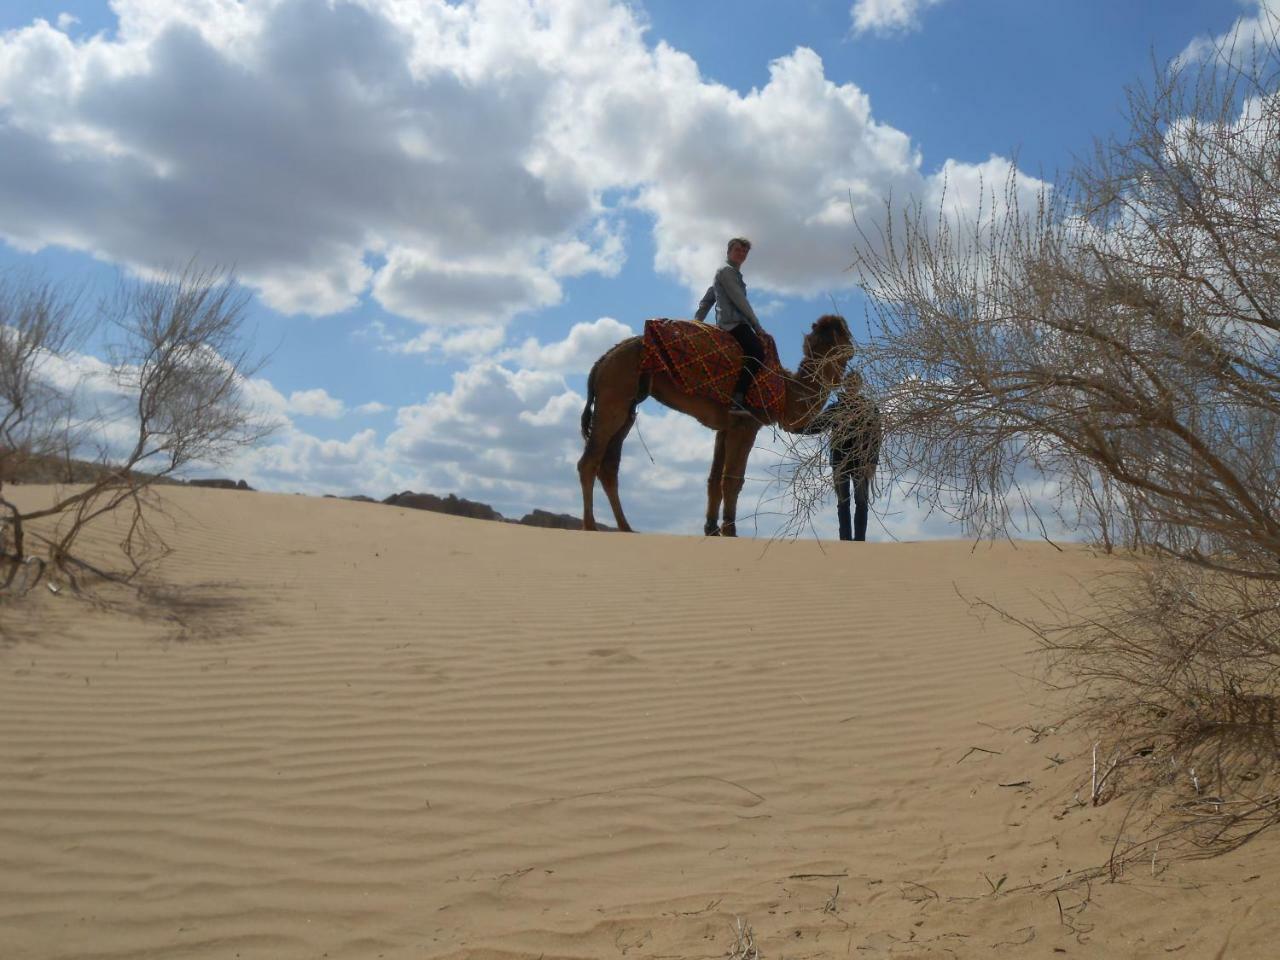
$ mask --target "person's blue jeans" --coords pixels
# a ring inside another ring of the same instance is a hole
[[[835,483],[840,539],[844,541],[865,541],[869,509],[869,493],[870,479],[864,477],[851,484],[850,472],[837,470],[835,474]],[[850,515],[850,489],[852,485],[854,508],[852,519]]]

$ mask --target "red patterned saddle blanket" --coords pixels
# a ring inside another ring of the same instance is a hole
[[[661,372],[667,374],[686,392],[706,397],[727,405],[741,368],[743,355],[740,346],[731,334],[711,324],[688,320],[650,319],[645,322],[640,369],[644,372]],[[747,396],[748,404],[769,414],[774,423],[782,418],[785,398],[785,382],[774,339],[766,333],[762,338],[766,360]]]

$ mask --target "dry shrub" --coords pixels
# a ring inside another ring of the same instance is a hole
[[[116,575],[130,578],[167,551],[150,520],[151,488],[193,462],[212,461],[263,436],[265,428],[241,392],[252,365],[238,338],[247,298],[227,272],[189,269],[153,280],[127,283],[92,313],[83,309],[80,296],[64,294],[50,283],[0,277],[0,596],[28,590],[50,570],[58,570],[73,586],[85,571],[108,576],[76,551],[85,531],[105,515],[123,518],[119,550],[127,568]],[[78,484],[57,488],[51,505],[23,510],[6,496],[5,484],[31,481]],[[107,364],[88,359],[76,349],[91,332],[111,339]]]
[[[1056,670],[1082,694],[1080,718],[1096,732],[1106,782],[1097,800],[1140,789],[1161,798],[1197,842],[1232,843],[1276,819],[1276,679],[1280,664],[1280,255],[1280,22],[1266,13],[1260,41],[1220,46],[1204,61],[1174,63],[1129,95],[1128,136],[1102,144],[1058,185],[1030,194],[1016,173],[967,217],[950,209],[890,208],[885,228],[860,246],[856,263],[872,307],[871,336],[860,348],[861,371],[884,413],[885,438],[881,464],[890,482],[930,509],[947,512],[977,537],[1030,529],[1067,529],[1137,558],[1133,574],[1096,591],[1093,617],[1069,609],[1057,627],[1037,627]]]
[[[1077,609],[1059,608],[1054,624],[1029,623],[1050,659],[1050,676],[1073,692],[1073,723],[1096,736],[1088,789],[1080,793],[1100,805],[1129,792],[1150,802],[1147,809],[1155,814],[1152,829],[1119,850],[1112,864],[1137,856],[1158,840],[1180,838],[1203,850],[1215,852],[1234,847],[1280,818],[1280,582],[1238,576],[1173,559],[1136,559],[1131,577],[1107,579],[1091,587],[1093,613],[1083,618]]]

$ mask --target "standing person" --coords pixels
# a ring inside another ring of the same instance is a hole
[[[842,541],[865,541],[872,485],[878,462],[882,436],[882,428],[879,411],[874,402],[861,392],[862,378],[856,371],[851,371],[846,377],[841,389],[832,403],[817,415],[803,433],[814,434],[830,430],[829,453],[833,484],[836,492],[839,536]],[[850,512],[851,486],[854,509],[852,517]]]
[[[833,427],[830,457],[837,498],[837,510],[841,540],[865,541],[871,489],[878,462],[882,433],[879,411],[872,400],[858,391],[850,395],[842,392],[843,410],[840,424]],[[854,513],[851,530],[849,503],[851,482],[853,487]]]
[[[694,320],[703,321],[714,303],[716,310],[716,325],[735,337],[743,352],[743,364],[733,390],[730,405],[730,413],[741,416],[752,416],[763,420],[763,413],[748,406],[746,395],[765,359],[764,346],[761,339],[764,332],[747,298],[745,281],[740,270],[751,249],[751,241],[740,236],[729,240],[727,247],[727,262],[716,273],[713,282],[700,302]]]

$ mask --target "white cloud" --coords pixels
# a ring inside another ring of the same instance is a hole
[[[602,317],[592,322],[575,324],[563,340],[547,344],[539,343],[535,338],[528,338],[520,346],[503,351],[498,358],[504,362],[513,362],[524,368],[565,373],[586,373],[600,356],[613,346],[634,333],[630,327],[610,317]]]
[[[617,276],[625,258],[624,243],[621,226],[601,220],[593,227],[587,240],[574,238],[553,246],[548,253],[547,260],[552,274],[562,277],[575,277],[590,273],[597,273],[607,276]],[[588,239],[597,245],[592,246]]]
[[[322,439],[291,426],[273,437],[269,443],[241,453],[225,464],[211,465],[203,472],[242,478],[257,489],[320,495],[381,492],[385,496],[397,479],[374,430],[368,429],[358,432],[346,440]]]
[[[1240,17],[1228,32],[1216,37],[1198,37],[1192,40],[1177,58],[1177,62],[1190,62],[1203,61],[1215,55],[1220,55],[1235,62],[1246,65],[1256,50],[1275,44],[1280,37],[1280,0],[1241,0],[1242,5],[1253,8],[1253,14]]]
[[[555,305],[562,297],[561,287],[550,273],[536,267],[521,264],[517,259],[497,262],[481,257],[447,259],[416,251],[398,250],[388,255],[387,264],[378,273],[373,289],[378,301],[394,313],[439,327],[469,327],[502,324],[519,311]]]
[[[674,275],[693,292],[700,294],[723,257],[726,238],[744,234],[756,241],[746,269],[748,283],[777,293],[812,295],[852,286],[854,279],[847,269],[860,236],[853,221],[855,213],[866,235],[875,237],[882,222],[884,197],[902,201],[924,196],[941,176],[922,173],[920,155],[904,133],[874,120],[868,98],[853,84],[836,84],[825,77],[822,60],[805,47],[770,64],[770,82],[744,96],[697,80],[696,66],[681,54],[661,47],[656,54],[659,70],[650,90],[630,106],[641,130],[664,132],[647,138],[656,145],[646,148],[599,133],[583,135],[615,166],[633,164],[640,184],[634,204],[653,216],[657,268]],[[593,121],[607,125],[610,116],[587,103],[581,111],[584,131]],[[970,165],[952,163],[953,173]]]
[[[503,322],[515,312],[552,303],[560,297],[556,276],[617,268],[618,239],[600,228],[593,191],[545,131],[551,88],[567,81],[553,59],[602,22],[631,20],[606,3],[586,0],[539,12],[516,0],[457,6],[440,0],[410,5],[390,0],[328,3],[324,0],[209,0],[181,4],[144,0],[120,0],[118,33],[74,41],[41,21],[0,39],[0,234],[23,250],[61,243],[140,270],[191,257],[237,265],[242,276],[279,310],[326,313],[345,309],[370,287],[394,311],[439,325]],[[365,261],[367,253],[387,258],[377,276]],[[516,29],[513,45],[500,38],[503,25]]]
[[[553,397],[538,411],[520,411],[519,418],[521,422],[537,427],[557,427],[573,423],[583,407],[582,399],[576,393],[566,392]]]
[[[390,409],[387,405],[376,401],[372,401],[360,405],[355,408],[356,412],[363,415],[373,415],[386,412]]]
[[[91,394],[106,396],[121,396],[124,392],[114,376],[110,365],[97,357],[80,353],[56,354],[42,351],[37,357],[32,372],[35,379],[47,384],[64,395],[85,391]]]
[[[490,356],[502,345],[506,337],[504,329],[500,326],[488,327],[478,327],[451,332],[437,328],[429,329],[405,342],[399,342],[390,337],[388,349],[397,353],[427,355],[439,353],[446,357],[474,359]]]
[[[501,328],[514,316],[561,302],[563,280],[590,272],[616,276],[626,257],[622,213],[634,208],[652,217],[657,267],[700,293],[721,258],[726,237],[743,232],[757,239],[748,281],[775,293],[810,293],[850,286],[851,206],[873,226],[883,196],[918,196],[930,183],[906,134],[873,120],[869,100],[856,86],[828,81],[818,55],[802,47],[772,64],[767,85],[744,94],[704,80],[694,60],[664,44],[648,47],[636,10],[621,0],[486,0],[469,3],[387,0],[118,0],[118,31],[75,40],[42,22],[0,35],[0,237],[24,251],[59,244],[143,271],[189,259],[232,264],[268,304],[285,312],[332,313],[371,295],[389,310],[437,329]]]
[[[536,506],[559,511],[571,508],[577,487],[575,463],[582,446],[577,421],[584,399],[566,386],[560,375],[525,370],[513,371],[484,359],[454,375],[452,388],[397,411],[396,426],[386,438],[386,453],[402,470],[412,474],[419,488],[437,492],[454,492],[490,503],[506,515]]]
[[[288,412],[299,415],[335,419],[342,416],[346,411],[345,404],[339,399],[332,397],[322,388],[314,388],[309,390],[295,391],[290,394],[287,408]]]
[[[851,9],[851,18],[854,31],[859,34],[868,32],[884,34],[920,29],[920,17],[924,9],[939,4],[944,0],[856,0]]]

